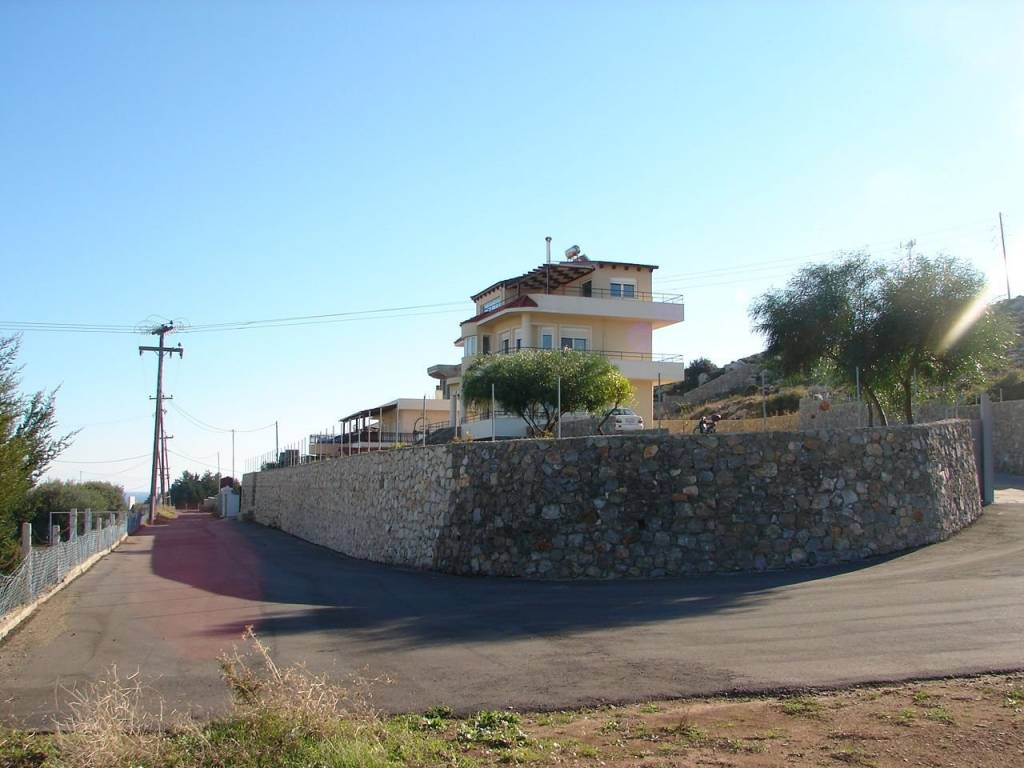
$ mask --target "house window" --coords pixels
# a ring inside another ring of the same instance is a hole
[[[543,333],[541,336],[541,348],[544,349],[549,350],[553,348],[553,334],[549,333]]]
[[[582,284],[581,293],[582,297],[592,297],[592,281],[587,281]]]
[[[476,336],[470,336],[465,338],[464,343],[464,354],[468,357],[476,354],[477,344],[477,340]]]
[[[609,293],[611,297],[628,298],[635,298],[636,292],[636,286],[635,282],[617,281],[612,281],[610,285]]]
[[[490,335],[482,335],[482,350],[483,354],[490,354]]]
[[[587,341],[585,338],[571,337],[561,337],[561,349],[571,349],[579,351],[586,351],[587,347]]]
[[[507,338],[503,338],[501,344],[502,342],[502,352],[507,355],[510,351],[510,340]]]
[[[502,302],[502,298],[498,297],[484,303],[481,309],[481,312],[488,312],[500,306]]]

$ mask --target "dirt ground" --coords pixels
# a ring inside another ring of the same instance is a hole
[[[1024,673],[862,688],[846,691],[786,697],[674,701],[584,711],[523,715],[522,729],[536,748],[510,753],[474,755],[480,762],[549,764],[556,765],[653,766],[777,767],[830,766],[936,766],[1005,768],[1024,765]]]

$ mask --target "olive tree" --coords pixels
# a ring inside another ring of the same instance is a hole
[[[564,413],[585,411],[599,418],[598,428],[600,432],[613,411],[633,399],[632,387],[620,371],[605,358],[597,354],[571,350],[530,350],[508,355],[485,355],[474,362],[464,375],[462,391],[465,402],[479,406],[490,404],[493,389],[495,399],[505,410],[522,418],[535,434],[550,433]],[[562,393],[559,402],[559,380]]]
[[[784,288],[766,293],[754,301],[750,313],[755,329],[767,339],[767,354],[774,356],[783,375],[807,374],[824,370],[847,385],[853,385],[856,377],[883,424],[887,423],[886,406],[898,407],[906,423],[913,423],[912,406],[915,388],[934,393],[947,393],[984,382],[988,372],[1003,364],[1015,332],[1008,318],[987,302],[985,277],[968,264],[947,256],[915,258],[909,266],[893,266],[874,261],[865,253],[855,253],[833,264],[812,265],[799,271]]]
[[[750,309],[754,329],[765,337],[767,344],[765,351],[783,376],[814,376],[823,373],[844,383],[853,384],[858,377],[865,395],[879,413],[882,423],[886,423],[885,410],[878,397],[887,389],[888,378],[882,334],[884,267],[871,261],[866,253],[853,253],[838,263],[808,266],[797,273],[784,288],[768,292],[756,299]]]

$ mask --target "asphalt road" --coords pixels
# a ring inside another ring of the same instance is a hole
[[[160,696],[170,708],[202,715],[217,712],[228,703],[214,657],[237,642],[243,627],[251,623],[282,663],[304,661],[310,669],[339,677],[353,673],[387,676],[392,682],[375,686],[374,703],[390,711],[417,710],[445,702],[464,712],[485,707],[548,708],[738,691],[815,687],[1024,668],[1024,492],[1004,491],[979,522],[945,543],[850,569],[810,569],[792,573],[590,583],[548,583],[456,577],[397,569],[350,559],[273,530],[191,514],[165,526],[143,529],[52,600],[0,647],[0,717],[8,722],[46,727],[74,687],[107,675],[113,664],[122,678],[140,671],[153,697]]]

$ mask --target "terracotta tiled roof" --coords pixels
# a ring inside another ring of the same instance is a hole
[[[537,303],[526,295],[522,295],[489,310],[482,312],[467,320],[463,321],[463,323],[475,322],[505,309],[520,307],[538,307]]]

